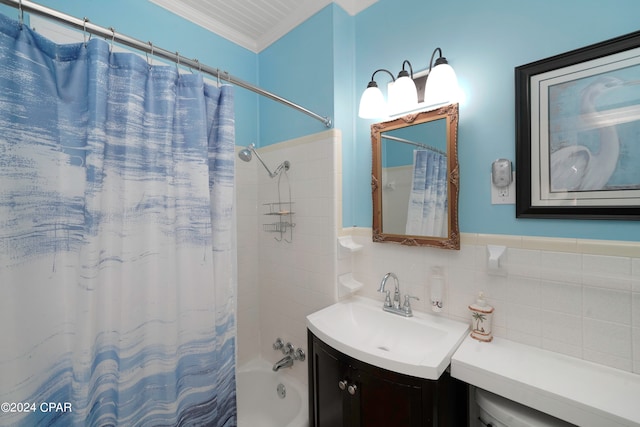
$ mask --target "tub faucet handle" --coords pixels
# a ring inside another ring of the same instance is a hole
[[[275,342],[273,344],[273,349],[276,350],[280,350],[284,347],[284,343],[282,339],[281,338],[277,338]]]
[[[298,361],[304,361],[306,357],[304,350],[301,349],[303,348],[297,348],[293,354],[293,358]]]

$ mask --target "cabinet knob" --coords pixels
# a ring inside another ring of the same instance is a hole
[[[347,386],[347,381],[345,380],[343,380],[338,382],[338,386],[340,389],[341,390],[345,390]]]
[[[354,384],[353,384],[349,386],[347,390],[350,395],[355,395],[355,394],[357,391],[357,386]]]

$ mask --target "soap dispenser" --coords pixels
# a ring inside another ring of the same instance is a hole
[[[494,310],[494,308],[488,305],[485,299],[483,292],[480,292],[475,304],[469,305],[468,307],[471,312],[471,324],[472,328],[471,337],[480,341],[488,342],[492,341],[492,317]]]
[[[443,307],[444,281],[444,277],[441,267],[432,267],[431,272],[431,303],[432,311],[437,312],[441,312]]]

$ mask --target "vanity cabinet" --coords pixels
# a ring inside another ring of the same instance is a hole
[[[453,378],[446,372],[436,381],[419,378],[390,371],[359,361],[332,348],[308,330],[309,376],[309,399],[310,427],[386,427],[463,426],[467,425],[468,390],[467,385]]]

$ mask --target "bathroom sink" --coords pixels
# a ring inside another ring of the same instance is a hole
[[[382,301],[361,297],[351,297],[307,316],[307,326],[314,335],[337,350],[363,362],[396,372],[427,379],[437,380],[450,363],[451,356],[467,335],[468,324],[433,315],[414,311],[414,316],[408,318],[382,311]]]

